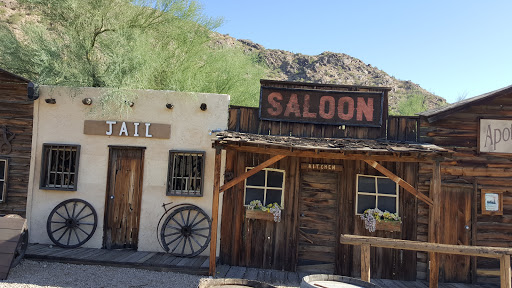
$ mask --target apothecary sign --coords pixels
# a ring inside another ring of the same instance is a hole
[[[382,123],[382,110],[384,93],[380,92],[365,92],[299,89],[268,87],[262,86],[260,98],[260,118],[264,120],[272,120],[292,122],[299,122],[321,124],[380,127]]]
[[[479,147],[479,151],[482,152],[508,153],[512,153],[512,120],[481,119],[480,120]]]
[[[145,122],[138,122],[118,121],[108,120],[104,121],[84,120],[84,134],[89,135],[117,136],[124,137],[152,138],[169,139],[170,137],[170,125],[166,124],[162,124]]]

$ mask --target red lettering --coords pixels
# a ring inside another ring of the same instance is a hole
[[[334,97],[330,96],[323,96],[320,98],[319,111],[319,116],[325,119],[330,119],[334,116],[335,110],[335,101]],[[326,112],[326,104],[328,104],[329,105],[328,112]]]
[[[268,95],[268,102],[271,106],[272,104],[272,108],[268,108],[267,111],[270,115],[275,116],[277,116],[282,113],[282,107],[280,103],[275,100],[277,100],[281,101],[283,98],[283,97],[280,93],[276,92],[273,92]]]
[[[303,117],[312,118],[316,118],[317,114],[318,113],[313,113],[309,112],[310,106],[310,95],[306,94],[304,97],[304,108]]]
[[[300,108],[297,97],[297,94],[291,94],[290,99],[286,107],[285,114],[284,112],[284,116],[289,117],[291,113],[294,113],[296,117],[301,117]]]
[[[363,115],[364,115],[367,121],[373,121],[373,110],[374,112],[373,103],[373,98],[368,98],[368,103],[365,103],[364,98],[362,97],[358,97],[357,100],[357,121],[363,121]]]
[[[343,120],[349,120],[353,118],[354,110],[354,101],[352,98],[348,97],[341,97],[338,101],[338,117]],[[345,109],[345,103],[347,106],[347,113],[344,113]]]

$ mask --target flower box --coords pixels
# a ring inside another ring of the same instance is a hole
[[[401,230],[401,222],[399,221],[377,221],[376,224],[376,230],[388,231],[393,232],[400,232]]]
[[[247,219],[258,219],[268,221],[274,221],[274,215],[271,213],[265,211],[252,209],[246,209],[246,214],[245,214]]]

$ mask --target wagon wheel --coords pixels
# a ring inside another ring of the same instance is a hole
[[[52,242],[61,247],[66,248],[75,248],[80,246],[87,242],[93,235],[97,226],[97,215],[95,210],[92,205],[85,201],[80,199],[69,199],[58,204],[51,212],[47,221],[47,233]]]
[[[28,247],[28,230],[25,229],[20,236],[17,246],[14,253],[14,257],[11,263],[11,268],[13,268],[17,266],[21,261],[24,257],[25,254]]]
[[[165,250],[172,255],[182,257],[193,257],[199,254],[206,249],[210,241],[211,225],[211,220],[207,214],[199,207],[192,205],[188,205],[173,210],[171,214],[166,218],[160,232],[161,242]]]

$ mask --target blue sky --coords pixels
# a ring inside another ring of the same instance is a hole
[[[203,6],[205,15],[224,18],[224,24],[216,31],[240,39],[249,39],[269,49],[280,49],[310,55],[316,55],[326,51],[348,54],[376,67],[401,80],[410,80],[453,103],[462,95],[475,96],[501,88],[512,84],[512,0],[473,1],[446,0],[442,1],[398,0],[337,0],[293,0],[259,0],[255,1],[233,0],[198,0]]]

